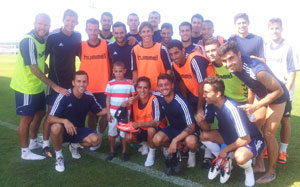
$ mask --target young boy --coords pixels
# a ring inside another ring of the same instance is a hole
[[[129,97],[135,94],[135,90],[133,84],[123,77],[125,76],[126,70],[124,63],[118,61],[113,64],[113,68],[112,71],[115,78],[108,83],[105,93],[107,95],[106,102],[107,110],[110,112],[107,112],[107,118],[109,122],[109,126],[108,133],[110,144],[110,153],[106,159],[107,160],[111,160],[115,157],[114,146],[116,138],[118,134],[117,128],[116,127],[117,123],[118,123],[116,118],[114,117],[115,115],[116,110],[123,104],[125,108],[125,106],[123,103],[128,100]],[[122,159],[123,161],[127,161],[128,157],[126,153],[126,142],[124,138],[125,136],[124,132],[121,131],[119,135],[123,138],[122,143],[123,144]],[[130,108],[128,108],[128,112],[130,115]]]

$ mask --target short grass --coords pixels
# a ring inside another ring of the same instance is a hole
[[[73,160],[70,155],[68,150],[64,148],[64,154],[66,166],[66,171],[63,173],[57,173],[54,169],[54,159],[48,159],[41,161],[24,161],[20,159],[20,146],[18,136],[16,131],[0,126],[0,144],[1,148],[0,167],[0,186],[174,186],[174,185],[159,179],[151,177],[145,174],[130,170],[112,163],[103,161],[84,153],[82,155],[82,159],[78,160]],[[287,165],[277,165],[277,180],[263,186],[300,186],[300,173],[298,169],[300,165],[297,160],[300,152],[300,103],[299,99],[300,87],[300,74],[298,73],[296,92],[293,105],[293,109],[291,121],[292,127],[292,135],[288,151],[289,155]],[[10,78],[12,76],[15,60],[15,55],[0,55],[0,121],[7,122],[16,125],[19,123],[19,117],[15,115],[14,92],[9,88]],[[196,168],[190,169],[185,168],[186,161],[184,158],[184,169],[178,176],[198,183],[207,186],[221,186],[218,180],[210,181],[207,178],[207,170],[201,170],[202,151],[197,157],[197,164]],[[244,186],[244,178],[243,171],[238,166],[235,166],[231,178],[224,186]],[[143,166],[146,157],[141,155],[129,147],[130,161]],[[157,158],[155,164],[152,168],[163,172],[165,167],[163,158],[160,150],[156,154]],[[108,140],[105,136],[102,148],[98,151],[104,153],[109,153]],[[256,174],[257,179],[262,174]],[[36,152],[40,153],[40,150]]]

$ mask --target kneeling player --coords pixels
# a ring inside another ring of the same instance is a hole
[[[250,122],[247,116],[242,110],[236,106],[240,105],[236,101],[229,99],[224,96],[224,89],[225,89],[223,81],[218,77],[207,77],[204,82],[204,97],[207,103],[205,120],[204,115],[200,123],[201,129],[203,130],[200,136],[203,144],[217,157],[225,159],[230,152],[234,152],[234,158],[239,166],[245,169],[245,173],[246,177],[245,182],[245,186],[253,186],[255,183],[254,175],[252,167],[252,159],[258,156],[262,152],[264,145],[264,141],[261,134],[254,123]],[[211,130],[211,125],[213,122],[215,116],[217,117],[219,129],[217,130]],[[213,176],[208,175],[211,180],[216,177],[220,170],[216,171],[218,172],[212,174]],[[224,144],[228,145],[221,150],[219,144]],[[221,177],[220,181],[223,183],[226,182]]]
[[[189,151],[188,167],[195,167],[196,163],[196,151],[199,145],[198,142],[198,135],[192,110],[187,101],[184,97],[174,92],[174,84],[173,80],[171,76],[167,74],[161,74],[158,78],[158,89],[163,97],[158,97],[159,101],[166,116],[169,122],[169,126],[161,130],[153,137],[153,142],[156,147],[164,146],[162,147],[169,147],[168,151],[170,155],[176,152],[177,144],[181,141],[185,141],[185,145],[189,148],[190,152]]]
[[[127,143],[132,143],[137,144],[143,142],[147,142],[149,146],[149,150],[147,158],[145,162],[146,167],[152,166],[154,164],[155,156],[155,152],[156,150],[153,143],[153,138],[157,131],[165,127],[165,123],[161,122],[163,119],[163,115],[161,107],[155,95],[151,95],[150,92],[151,86],[150,79],[146,77],[140,77],[137,81],[136,92],[137,90],[137,100],[133,101],[133,124],[132,124],[134,128],[139,128],[143,129],[138,133],[132,134],[126,134],[126,139]]]
[[[91,111],[99,116],[106,114],[106,109],[102,109],[100,105],[92,94],[86,90],[88,83],[88,76],[86,72],[82,71],[79,71],[75,73],[74,81],[73,79],[72,83],[74,87],[71,89],[69,89],[70,95],[68,97],[60,94],[56,99],[47,119],[51,126],[51,137],[56,154],[56,163],[55,170],[62,173],[65,169],[64,165],[64,161],[62,153],[62,142],[70,142],[69,149],[71,153],[73,158],[78,159],[82,156],[78,152],[78,146],[96,146],[100,144],[100,139],[96,132],[92,130],[85,127],[85,119],[88,112]]]

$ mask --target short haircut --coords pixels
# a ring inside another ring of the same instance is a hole
[[[125,66],[124,62],[120,61],[117,61],[113,63],[113,67],[120,67],[125,68]]]
[[[67,9],[64,13],[63,17],[63,21],[67,16],[70,16],[75,17],[77,22],[78,22],[78,16],[76,12],[70,9]]]
[[[139,82],[146,82],[148,84],[148,88],[151,89],[151,83],[149,78],[144,76],[140,77],[139,77],[137,81],[137,84],[136,84],[138,87]]]
[[[272,25],[270,24],[278,23],[282,29],[282,20],[279,18],[271,18],[268,23],[268,26]]]
[[[204,81],[204,84],[208,84],[212,86],[213,90],[216,92],[221,92],[221,95],[224,96],[224,94],[225,86],[223,81],[220,77],[216,76],[215,77],[209,76],[210,77],[206,77]]]
[[[172,24],[168,23],[163,23],[161,27],[161,30],[165,28],[171,30],[171,32],[173,32],[173,28]]]
[[[94,24],[98,25],[99,28],[99,21],[94,18],[91,18],[87,20],[86,23],[86,29],[88,25],[89,24]]]
[[[198,14],[194,14],[191,19],[191,23],[195,17],[196,18],[201,19],[202,23],[204,19],[202,15],[197,13]]]
[[[209,24],[213,27],[211,28],[214,28],[214,25],[212,21],[210,20],[204,20],[202,24],[205,23]]]
[[[40,13],[36,15],[35,18],[35,22],[40,18],[45,18],[49,20],[49,23],[51,21],[50,16],[44,13]]]
[[[191,23],[185,21],[183,22],[179,25],[179,30],[180,32],[180,28],[183,26],[189,26],[190,28],[190,30],[192,30],[192,26]]]
[[[175,40],[171,40],[168,44],[167,48],[170,49],[176,47],[181,50],[183,49],[183,45],[181,41],[174,39]]]
[[[145,21],[146,22],[142,22],[139,27],[139,32],[141,32],[141,30],[145,27],[149,27],[153,32],[153,27],[149,22]]]
[[[218,56],[222,57],[225,54],[230,51],[231,51],[237,55],[239,52],[239,50],[235,41],[231,41],[231,40],[227,42],[219,47],[217,51]]]
[[[130,16],[135,16],[139,19],[138,15],[135,13],[130,13],[127,18],[127,20],[128,20]]]
[[[166,73],[163,73],[159,75],[157,79],[157,82],[160,80],[166,79],[172,83],[174,82],[174,81],[171,75],[170,75]]]
[[[236,23],[237,19],[243,18],[249,23],[250,23],[249,20],[249,18],[247,14],[245,13],[239,13],[235,15],[234,18],[234,25]]]
[[[124,23],[120,22],[117,22],[112,25],[112,30],[114,30],[114,28],[119,27],[123,27],[125,34],[127,33],[126,26]]]
[[[109,12],[103,12],[101,15],[101,21],[105,15],[106,16],[107,16],[111,18],[112,21],[113,19],[113,17],[111,13]]]
[[[157,14],[159,18],[160,21],[161,17],[159,13],[160,12],[154,11],[153,11],[149,13],[148,20],[151,14]]]
[[[219,47],[222,45],[220,43],[218,39],[219,38],[213,37],[211,38],[210,38],[205,42],[205,46],[213,44],[215,44]]]
[[[88,80],[89,80],[88,74],[84,71],[82,70],[78,70],[80,71],[75,72],[73,79],[74,81],[77,75],[86,75]]]

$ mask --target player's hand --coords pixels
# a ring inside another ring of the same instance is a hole
[[[197,123],[199,124],[203,121],[205,120],[205,115],[203,111],[199,111],[199,113],[198,111],[195,118]]]
[[[177,148],[177,143],[178,142],[174,141],[174,138],[170,145],[168,149],[168,153],[171,154],[175,153]]]
[[[68,120],[66,119],[64,123],[64,126],[68,134],[72,135],[70,136],[77,135],[77,131],[75,126]]]
[[[243,109],[243,110],[247,115],[250,114],[254,113],[256,110],[256,106],[253,104],[244,104],[246,105],[241,105],[237,107],[242,109]]]
[[[219,154],[220,157],[224,159],[227,157],[227,150],[226,152],[225,148],[221,150]]]
[[[128,99],[128,103],[131,105],[136,101],[138,97],[136,96],[132,96]]]
[[[136,129],[139,128],[139,124],[135,122],[132,122],[132,127]]]
[[[112,117],[109,111],[107,114],[107,120],[110,122],[112,122]]]
[[[63,95],[70,96],[70,92],[66,89],[59,86],[55,84],[53,87],[52,87],[54,91]]]
[[[128,43],[130,46],[134,46],[135,45],[137,40],[136,39],[135,37],[131,36],[129,37],[128,37],[127,41],[128,39]]]

